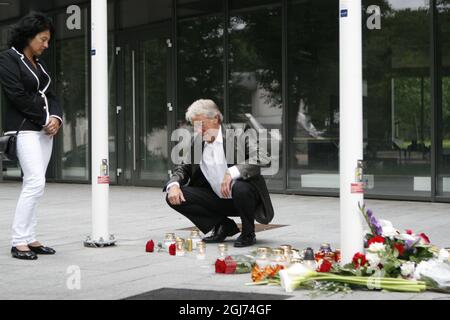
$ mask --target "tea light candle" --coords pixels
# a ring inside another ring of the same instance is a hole
[[[228,255],[228,245],[226,244],[220,244],[218,245],[219,255],[219,259],[220,259],[224,260]]]
[[[200,260],[205,260],[206,258],[206,243],[202,241],[201,241],[197,243],[197,259]]]
[[[176,241],[176,256],[184,256],[185,254],[185,250],[184,239],[178,238]]]

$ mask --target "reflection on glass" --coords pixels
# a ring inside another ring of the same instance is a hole
[[[125,133],[123,139],[119,137],[120,150],[125,150],[118,154],[123,172],[124,184],[140,185],[159,184],[167,179],[169,161],[168,154],[168,119],[167,115],[168,65],[168,49],[165,36],[156,36],[149,34],[147,40],[134,42],[122,46],[124,75],[123,81],[124,97],[124,107],[121,113],[125,121]]]
[[[372,181],[369,194],[380,195],[431,196],[431,180],[430,151],[431,141],[430,116],[430,71],[429,8],[423,1],[363,1],[367,5],[379,5],[381,9],[382,30],[369,30],[364,27],[364,77],[365,81],[364,104],[365,133],[364,138],[368,180]],[[409,32],[414,25],[414,32]]]
[[[55,54],[56,70],[56,82],[58,97],[63,109],[63,115],[64,123],[57,141],[59,154],[54,155],[61,161],[61,172],[57,173],[59,178],[67,180],[80,180],[85,181],[89,180],[89,124],[88,119],[89,115],[88,110],[89,103],[88,98],[88,87],[89,83],[88,76],[88,41],[85,33],[87,29],[87,12],[84,8],[83,15],[84,26],[82,30],[71,32],[64,28],[65,14],[58,15],[57,20],[57,25],[61,26],[57,33]]]
[[[218,106],[223,106],[223,38],[224,32],[222,16],[207,16],[183,21],[178,24],[178,111],[177,118],[179,126],[185,124],[185,113],[187,109],[192,103],[198,99],[211,99],[215,101]]]
[[[164,0],[153,0],[149,1],[141,0],[120,0],[118,3],[119,11],[119,27],[122,29],[146,25],[158,21],[164,21],[170,19],[172,14],[172,1]]]
[[[108,62],[109,70],[108,74],[109,82],[109,123],[108,127],[109,131],[109,152],[110,174],[110,179],[112,184],[117,183],[117,152],[116,148],[117,116],[116,111],[117,113],[116,105],[117,107],[116,90],[116,71],[115,73],[116,57],[114,47],[114,38],[112,33],[110,31],[108,41]]]
[[[223,7],[223,0],[177,0],[177,11],[178,17],[198,16],[208,14],[221,12]]]
[[[0,173],[0,179],[4,178],[21,178],[21,172],[20,168],[16,162],[7,161],[1,161],[0,166],[0,170],[3,170]],[[7,48],[8,34],[9,26],[0,27],[0,35],[1,39],[0,44],[0,50],[8,49]],[[4,117],[4,111],[2,107],[3,99],[6,99],[3,95],[3,91],[1,89],[1,84],[0,86],[0,134],[2,134],[3,130],[2,126],[6,120]]]
[[[300,190],[304,189],[320,191],[329,190],[337,191],[339,187],[339,105],[338,101],[339,89],[339,29],[338,22],[335,18],[338,7],[338,2],[333,0],[321,1],[292,1],[288,8],[288,70],[289,84],[288,88],[289,104],[288,122],[289,126],[289,141],[287,145],[289,158],[288,183],[288,189]]]
[[[279,130],[280,135],[269,136],[270,138],[279,140],[283,129],[282,120],[283,116],[282,85],[282,20],[280,7],[274,7],[239,13],[231,13],[229,35],[230,42],[229,63],[230,73],[229,118],[231,122],[247,123],[251,120],[256,121],[257,125],[269,130],[274,129]],[[268,183],[269,188],[273,190],[284,188],[284,173],[280,154],[273,154],[273,161],[280,162],[280,169],[276,175],[265,177]]]
[[[442,131],[441,139],[440,143],[441,147],[439,151],[439,186],[438,190],[439,194],[450,198],[450,0],[445,0],[443,1],[439,1],[438,8],[438,24],[440,47],[441,51],[439,53],[438,70],[440,71],[438,85],[441,85],[440,95],[437,99],[440,104],[442,119],[441,125]]]
[[[140,179],[145,180],[153,180],[164,181],[167,177],[169,159],[168,158],[168,142],[167,109],[167,47],[165,39],[153,39],[142,42],[140,54],[141,87],[140,94],[142,99],[141,103],[142,111],[140,135],[141,146],[140,151]]]

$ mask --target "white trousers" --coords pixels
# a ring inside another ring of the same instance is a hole
[[[22,171],[24,175],[23,180],[23,187],[17,205],[12,230],[12,247],[25,246],[36,241],[36,230],[37,220],[36,211],[38,200],[43,196],[46,180],[46,171],[52,154],[53,138],[46,135],[45,131],[37,132],[20,132],[17,141],[17,153]]]

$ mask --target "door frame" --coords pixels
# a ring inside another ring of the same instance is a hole
[[[125,82],[124,49],[128,44],[137,54],[140,50],[140,43],[153,37],[165,37],[167,40],[167,81],[166,90],[167,104],[174,104],[173,89],[171,85],[174,81],[173,76],[173,72],[174,64],[172,60],[172,52],[173,46],[168,44],[173,42],[171,35],[171,23],[160,23],[155,25],[129,29],[118,31],[116,34],[116,44],[115,48],[116,60],[116,80],[117,106],[122,106],[122,111],[116,113],[116,157],[117,168],[121,168],[123,172],[117,178],[117,185],[128,186],[162,187],[168,179],[164,181],[158,180],[142,180],[139,176],[140,170],[139,166],[140,162],[136,158],[136,172],[131,167],[131,180],[125,179],[126,151],[126,121],[125,117],[126,111]],[[174,119],[176,115],[173,108],[169,111],[169,105],[167,105],[167,118],[166,120],[168,133],[167,140],[169,161],[168,165],[169,169],[172,164],[170,157],[171,145],[170,136],[173,131]],[[136,92],[141,78],[140,70],[137,66],[135,73],[135,93],[136,115],[140,115],[143,107],[139,96]],[[136,155],[140,154],[139,132],[141,132],[141,122],[137,116],[135,125],[136,145]],[[167,173],[167,178],[169,177],[170,169]]]

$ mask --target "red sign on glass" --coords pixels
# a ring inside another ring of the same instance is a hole
[[[364,183],[355,183],[351,184],[351,193],[354,194],[364,194]]]
[[[108,176],[102,176],[98,177],[98,184],[110,184],[110,177]]]

